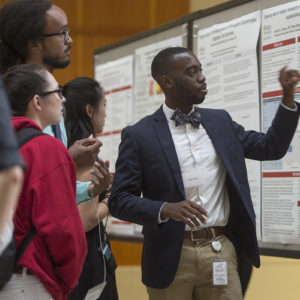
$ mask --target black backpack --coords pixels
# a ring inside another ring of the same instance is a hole
[[[0,290],[3,286],[3,285],[9,281],[13,273],[14,268],[16,267],[17,263],[26,249],[29,244],[32,240],[36,233],[35,228],[31,228],[30,230],[22,242],[20,246],[16,252],[15,245],[15,238],[13,237],[10,243],[5,249],[0,256]],[[24,128],[17,132],[16,135],[18,143],[19,149],[25,144],[35,137],[39,136],[44,135],[44,133],[32,127],[27,127],[29,128]]]

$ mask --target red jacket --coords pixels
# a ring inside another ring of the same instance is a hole
[[[71,290],[77,285],[78,280],[87,251],[85,234],[76,204],[76,173],[74,163],[63,144],[57,139],[47,135],[42,135],[31,140],[22,147],[20,152],[26,163],[26,168],[23,188],[14,219],[16,243],[17,248],[33,225],[36,230],[36,234],[19,261],[18,266],[24,266],[35,276],[40,280],[55,300],[66,299]],[[13,117],[12,122],[16,131],[26,127],[32,127],[42,130],[31,120],[24,117]]]

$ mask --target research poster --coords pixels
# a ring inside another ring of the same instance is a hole
[[[118,147],[121,140],[121,130],[126,126],[132,123],[133,113],[133,54],[125,57],[96,66],[95,73],[95,78],[101,85],[104,89],[104,93],[106,100],[106,116],[104,129],[102,134],[98,137],[103,144],[100,150],[99,156],[104,160],[110,160],[110,170],[114,172],[118,151]]]
[[[135,54],[128,56],[96,66],[95,73],[95,77],[105,89],[107,118],[105,123],[104,132],[99,137],[103,145],[100,150],[100,157],[105,160],[110,160],[110,170],[114,172],[118,151],[118,147],[121,140],[121,132],[123,128],[154,112],[162,103],[164,99],[161,89],[153,79],[151,75],[151,63],[155,55],[161,50],[170,46],[183,46],[182,36],[178,36],[173,38],[168,39],[139,48],[135,49]],[[141,226],[139,225],[109,217],[107,224],[107,230],[110,234],[114,234],[128,236],[133,236],[141,232]]]
[[[300,123],[287,153],[281,160],[264,162],[262,166],[262,194],[263,198],[262,209],[262,238],[264,242],[275,242],[287,244],[300,244]],[[278,80],[279,70],[286,65],[290,68],[300,70],[300,1],[296,1],[268,9],[262,11],[262,66],[261,70],[262,92],[262,127],[263,131],[267,130],[271,123],[282,97],[282,92],[280,84]],[[299,88],[298,86],[296,97],[299,102]]]
[[[95,79],[100,82],[101,85],[104,89],[104,93],[106,100],[106,114],[107,114],[103,133],[98,136],[103,145],[100,149],[99,157],[110,162],[110,171],[114,172],[115,168],[115,164],[118,154],[118,149],[121,139],[121,132],[123,128],[132,123],[133,115],[133,54],[125,57],[96,66],[95,73]],[[110,216],[107,221],[107,231],[111,234],[115,234],[129,236],[133,236],[138,228],[137,225],[124,221],[115,218]]]
[[[246,15],[224,23],[197,31],[197,55],[201,63],[207,83],[208,93],[202,107],[221,109],[227,110],[234,121],[244,126],[246,130],[267,131],[280,104],[282,96],[282,90],[278,80],[279,70],[285,65],[300,71],[300,0]],[[99,138],[103,143],[100,156],[105,160],[111,160],[111,171],[114,171],[121,131],[126,125],[131,124],[152,113],[163,103],[164,97],[162,90],[151,76],[151,63],[155,55],[161,50],[170,46],[183,46],[183,36],[179,35],[134,49],[133,54],[95,67],[95,76],[104,88],[107,101],[107,117],[104,131]],[[300,123],[286,155],[280,160],[262,162],[246,160],[249,181],[256,218],[257,238],[263,242],[290,244],[300,244]],[[136,236],[141,230],[141,226],[111,218],[108,219],[108,231],[119,235]],[[296,100],[300,101],[300,85],[296,91]],[[257,48],[259,36],[261,37],[261,48]]]
[[[164,96],[162,91],[160,87],[154,80],[151,75],[151,64],[154,57],[157,53],[165,48],[170,47],[183,46],[183,41],[182,36],[179,36],[168,39],[139,48],[135,50],[135,73],[134,78],[135,82],[134,97],[134,121],[136,122],[142,118],[146,116],[155,112],[164,101]]]
[[[205,29],[198,31],[198,51],[197,55],[202,65],[203,73],[206,77],[208,93],[204,102],[201,107],[224,109],[228,111],[234,121],[244,126],[246,130],[253,130],[260,131],[260,122],[259,85],[257,51],[257,46],[260,29],[261,19],[261,12],[258,11],[224,23],[215,25]],[[249,181],[253,203],[256,215],[256,220],[257,236],[260,241],[261,237],[261,166],[260,162],[250,160],[246,160]]]

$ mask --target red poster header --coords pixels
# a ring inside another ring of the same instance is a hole
[[[117,92],[122,91],[129,89],[130,89],[133,87],[130,85],[126,86],[123,87],[117,88],[107,91],[105,91],[105,95],[106,95]]]
[[[274,91],[266,92],[262,94],[262,98],[270,98],[275,97],[282,96],[282,90],[278,90]],[[295,91],[295,93],[300,93],[300,87],[297,87]]]
[[[289,177],[300,177],[300,171],[296,171],[298,172],[263,172],[263,178],[272,178]]]
[[[285,46],[292,44],[295,44],[296,43],[296,39],[294,38],[290,38],[292,39],[289,39],[282,41],[277,42],[263,46],[263,51],[269,50],[280,47]]]
[[[282,90],[277,90],[279,91],[274,91],[266,92],[262,94],[262,98],[270,98],[275,97],[282,96]]]
[[[120,134],[122,130],[116,130],[114,131],[106,132],[99,134],[96,135],[97,137],[106,136],[117,134]]]

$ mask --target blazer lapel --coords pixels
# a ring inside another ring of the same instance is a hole
[[[172,137],[169,128],[165,115],[161,106],[154,115],[154,120],[153,127],[155,132],[157,136],[169,165],[170,169],[171,169],[183,198],[185,200],[185,195],[182,177],[177,155]]]

